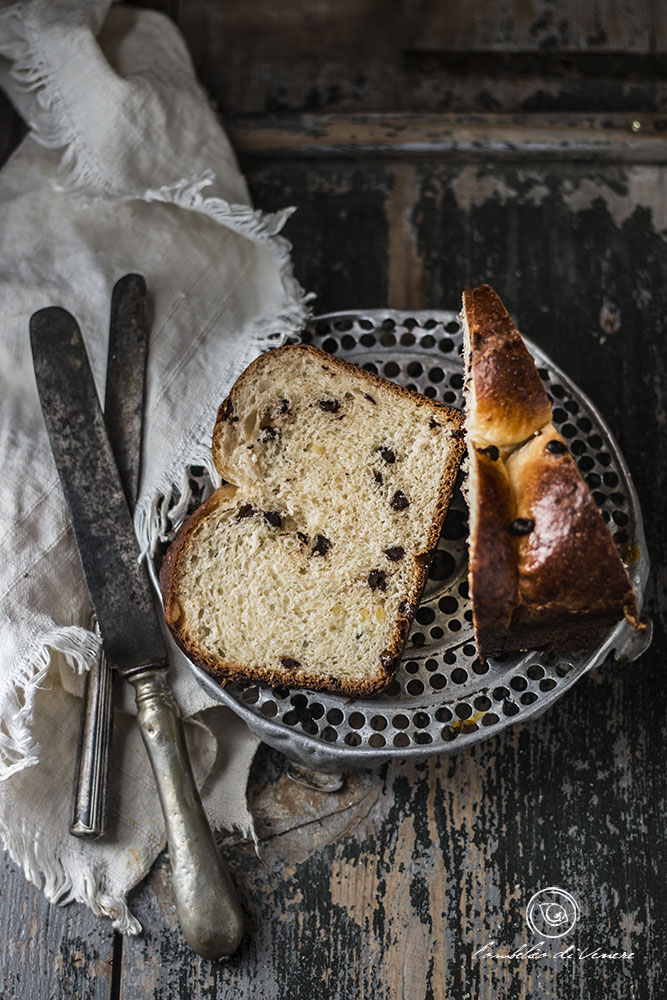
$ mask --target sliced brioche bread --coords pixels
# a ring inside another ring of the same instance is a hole
[[[212,439],[215,465],[229,485],[219,488],[183,527],[165,557],[161,573],[166,619],[177,642],[194,662],[219,678],[253,678],[281,686],[298,686],[365,695],[382,689],[394,674],[426,576],[429,558],[436,546],[464,447],[460,413],[310,347],[290,346],[264,353],[241,376],[220,408]]]
[[[466,374],[466,430],[468,449],[467,495],[470,509],[469,584],[478,649],[483,656],[521,649],[551,650],[592,646],[623,616],[637,628],[637,604],[627,573],[599,511],[565,443],[552,424],[551,406],[533,360],[498,296],[487,284],[464,293],[462,312]]]

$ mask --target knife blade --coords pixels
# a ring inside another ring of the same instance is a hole
[[[148,316],[148,298],[145,280],[140,274],[127,274],[117,281],[112,292],[104,415],[106,429],[130,511],[134,511],[139,485],[145,373],[149,329]]]
[[[187,752],[180,712],[166,681],[167,656],[145,568],[139,560],[139,552],[123,490],[110,445],[80,330],[74,318],[61,307],[42,309],[30,318],[30,334],[36,379],[44,417],[94,607],[101,628],[105,652],[111,664],[135,687],[139,724],[160,797],[169,846],[175,904],[182,931],[190,946],[204,957],[221,960],[232,955],[243,936],[243,917],[231,878],[220,855],[197,792]]]
[[[145,371],[149,331],[147,290],[144,278],[137,274],[127,274],[117,281],[112,292],[104,412],[105,425],[128,506],[133,512],[137,496],[140,467]],[[100,837],[106,829],[109,772],[113,723],[113,696],[112,673],[104,649],[101,645],[98,655],[85,676],[70,833],[78,838],[90,839]],[[93,615],[93,630],[101,637],[98,620]]]
[[[167,653],[156,615],[148,579],[140,558],[129,511],[106,431],[93,380],[78,325],[65,310],[57,307],[35,313],[31,319],[30,330],[35,372],[46,425],[93,604],[100,626],[106,656],[124,677],[152,666],[167,666]]]

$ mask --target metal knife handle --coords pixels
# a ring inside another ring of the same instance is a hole
[[[76,837],[87,839],[99,837],[104,831],[106,824],[109,747],[110,749],[113,716],[112,711],[112,675],[101,644],[100,650],[86,677],[85,683],[81,721],[77,772],[75,778],[73,810],[70,831]],[[94,630],[100,638],[99,626],[95,618]]]
[[[233,883],[218,849],[196,788],[188,756],[180,711],[162,670],[149,670],[128,678],[135,688],[140,729],[154,773],[165,821],[172,873],[173,890],[178,918],[185,938],[194,951],[208,959],[223,960],[231,956],[237,948],[243,935],[243,916]]]

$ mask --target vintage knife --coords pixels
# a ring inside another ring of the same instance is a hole
[[[205,957],[221,960],[232,955],[244,932],[242,914],[230,876],[219,853],[195,786],[187,753],[180,713],[167,683],[167,655],[146,572],[140,558],[132,522],[108,437],[80,330],[74,318],[62,308],[42,309],[31,317],[30,332],[37,385],[50,441],[109,663],[135,687],[139,723],[160,796],[169,845],[175,903],[183,934],[192,948]]]
[[[149,328],[147,291],[144,278],[137,274],[127,274],[117,281],[112,291],[104,414],[107,432],[130,511],[134,511],[139,481],[145,370]],[[89,839],[99,837],[106,829],[109,766],[113,720],[112,703],[112,673],[102,645],[97,658],[86,675],[81,713],[81,725],[70,832],[76,837]],[[100,635],[99,626],[94,616],[93,628]]]

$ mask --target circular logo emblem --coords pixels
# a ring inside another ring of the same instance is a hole
[[[572,930],[580,916],[579,907],[573,896],[568,892],[557,887],[550,887],[538,891],[531,898],[526,909],[526,918],[529,927],[534,934],[547,938],[557,938],[565,936]]]

